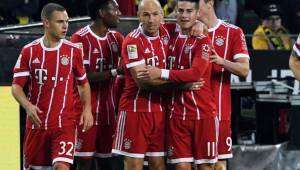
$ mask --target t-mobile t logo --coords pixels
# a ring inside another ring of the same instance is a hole
[[[44,84],[43,81],[47,80],[47,70],[45,69],[35,69],[35,77],[37,80],[38,84],[42,84],[40,85]]]
[[[151,65],[151,66],[155,67],[159,66],[159,61],[158,56],[152,56],[154,57],[147,58],[147,65]]]

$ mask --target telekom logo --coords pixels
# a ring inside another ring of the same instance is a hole
[[[44,84],[43,81],[47,80],[47,70],[45,69],[35,69],[35,77],[38,81],[38,84],[42,84],[40,85]]]
[[[158,56],[152,56],[154,57],[147,58],[147,65],[151,65],[151,66],[155,67],[159,66],[159,61]]]

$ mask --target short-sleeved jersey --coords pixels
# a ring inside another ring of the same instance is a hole
[[[68,126],[75,123],[76,117],[73,108],[73,85],[75,78],[79,84],[83,84],[87,82],[85,69],[84,69],[81,49],[76,45],[66,40],[61,40],[57,47],[53,48],[48,48],[44,46],[42,37],[25,46],[24,47],[14,68],[14,73],[13,84],[17,84],[23,87],[29,79],[29,94],[28,96],[31,103],[39,107],[42,113],[37,113],[42,122],[41,128],[54,128]],[[35,128],[30,121],[27,121],[27,127]]]
[[[211,89],[211,82],[210,84],[212,65],[209,60],[211,55],[211,51],[212,45],[210,40],[208,36],[203,35],[199,37],[193,37],[176,33],[170,44],[171,48],[168,55],[168,66],[170,67],[169,80],[175,82],[195,82],[200,80],[200,78],[203,78],[205,82],[204,86],[199,90],[194,91],[190,90],[182,90],[176,89],[173,91],[172,98],[168,103],[168,105],[171,109],[170,118],[180,119],[185,120],[197,120],[215,117],[217,116],[216,110],[216,106],[214,96]]]
[[[119,64],[123,37],[120,33],[115,31],[109,30],[103,38],[95,34],[88,25],[75,33],[71,36],[71,41],[75,43],[79,43],[83,48],[84,56],[84,64],[87,70],[93,72],[102,72],[117,68]],[[114,90],[115,86],[112,86],[116,79],[112,78],[110,80],[104,81],[97,83],[91,83],[91,94],[92,110],[95,121],[95,124],[99,124],[106,125],[111,124],[111,121],[115,121],[115,110],[117,104],[114,95]]]
[[[299,58],[300,56],[300,33],[299,35],[296,42],[293,47],[293,51]]]
[[[217,25],[214,27],[209,29],[208,32],[213,44],[214,49],[216,50],[217,54],[225,59],[230,61],[234,61],[240,58],[245,58],[249,59],[249,56],[246,43],[244,34],[242,30],[238,27],[220,20],[219,20]],[[222,67],[216,64],[213,64],[212,79],[212,88],[215,95],[216,100],[218,109],[218,116],[219,120],[231,120],[231,97],[230,84],[230,80],[231,72],[227,71]]]
[[[126,67],[125,72],[125,87],[122,96],[120,100],[119,110],[137,112],[160,112],[164,110],[164,106],[162,97],[159,92],[146,91],[138,87],[131,74],[129,69],[138,65],[142,64],[154,66],[160,68],[166,68],[166,61],[168,45],[170,37],[167,29],[162,23],[159,30],[159,35],[155,37],[150,37],[145,35],[141,26],[128,34],[124,40],[122,48],[122,56],[123,62]]]

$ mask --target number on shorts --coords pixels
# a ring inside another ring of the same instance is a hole
[[[69,156],[72,156],[72,152],[74,145],[72,142],[67,142],[67,143],[64,141],[60,141],[61,148],[60,146],[61,150],[58,154],[60,155],[64,155],[65,154]],[[67,152],[66,151],[66,147],[68,144],[69,148]]]
[[[226,142],[226,143],[228,147],[228,151],[231,151],[232,147],[232,141],[231,137],[227,137]]]
[[[216,149],[215,150],[216,146],[215,142],[207,142],[207,153],[208,157],[212,156],[213,158],[216,154],[216,151],[215,153]]]

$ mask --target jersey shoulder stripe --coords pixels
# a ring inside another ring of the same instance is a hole
[[[25,45],[24,48],[26,48],[37,45],[40,43],[41,39],[40,37],[39,39],[37,39],[31,42],[30,43]]]
[[[65,42],[63,43],[72,47],[80,49],[79,45],[75,43],[73,43],[65,39],[63,41]]]

